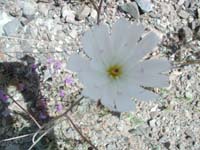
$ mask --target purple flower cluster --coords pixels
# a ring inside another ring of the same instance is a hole
[[[4,90],[0,90],[0,100],[5,103],[7,102],[9,97],[2,91]]]
[[[69,85],[73,84],[73,78],[71,76],[67,76],[64,81],[64,83]]]
[[[46,98],[43,98],[40,100],[39,107],[40,110],[39,117],[41,120],[46,120],[48,117],[47,112],[46,114],[47,106]]]
[[[57,104],[56,106],[56,110],[57,112],[61,112],[63,109],[63,105],[61,104]]]
[[[65,91],[64,90],[61,90],[59,91],[59,95],[62,99],[65,95]]]
[[[50,57],[51,58],[48,58],[47,62],[49,65],[53,65],[53,68],[56,70],[60,70],[62,67],[62,62],[60,60],[56,60]]]

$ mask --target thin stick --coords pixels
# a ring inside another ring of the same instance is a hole
[[[34,122],[38,127],[40,130],[41,128],[41,126],[37,121],[31,114],[32,113],[30,113],[19,104],[10,94],[6,93],[6,95],[8,95],[18,107],[20,107],[24,112],[28,114],[28,115]]]
[[[56,53],[66,53],[63,51],[58,51],[44,52],[23,52],[19,51],[11,52],[2,52],[2,51],[0,52],[6,54],[10,54],[15,53],[13,54],[17,53],[21,53],[30,54],[28,53],[33,54],[50,54],[53,53],[51,54]]]
[[[1,35],[0,38],[11,39],[24,41],[28,41],[41,42],[41,40],[32,39],[26,39],[18,37],[10,36],[5,36]],[[47,43],[51,42],[49,41],[42,40],[44,42],[49,42]]]
[[[98,8],[95,3],[94,0],[90,0],[91,3],[96,11],[98,12]]]
[[[41,130],[45,128],[53,123],[60,118],[64,116],[70,111],[71,111],[73,107],[79,104],[80,102],[84,97],[83,95],[82,97],[78,99],[75,103],[71,105],[69,109],[67,109],[64,113],[59,116],[54,118],[54,119],[49,122],[47,122],[49,123],[44,125],[39,129],[38,130],[34,135],[32,139],[33,143],[35,140],[35,138]]]
[[[83,139],[85,141],[96,150],[98,150],[96,146],[94,146],[90,140],[86,138],[83,134],[75,124],[70,117],[66,114],[66,116],[65,116],[70,122],[74,128],[79,134]]]
[[[36,133],[29,133],[31,134],[27,134],[19,136],[6,139],[1,140],[0,143],[9,141],[23,138],[34,135]]]
[[[200,60],[198,59],[196,60],[190,60],[178,63],[175,65],[183,66],[195,64],[200,64]]]
[[[54,126],[53,126],[50,128],[39,137],[29,148],[28,150],[31,150],[43,137],[50,132],[51,128],[52,130]]]
[[[99,6],[98,5],[97,18],[97,25],[99,25],[100,21],[101,9],[103,2],[103,0],[101,0]]]
[[[95,9],[97,13],[97,25],[99,25],[100,21],[101,9],[103,2],[103,0],[100,0],[100,2],[98,6],[95,4],[94,0],[90,0],[91,3]]]

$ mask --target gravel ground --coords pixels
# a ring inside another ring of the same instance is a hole
[[[78,106],[75,106],[69,115],[85,136],[89,138],[94,145],[99,149],[105,150],[200,150],[200,70],[199,66],[200,52],[200,0],[152,0],[153,6],[151,12],[140,5],[139,0],[105,0],[102,7],[101,22],[105,22],[111,25],[119,18],[124,17],[129,21],[138,20],[150,28],[157,30],[158,33],[163,36],[163,40],[158,49],[152,55],[161,55],[168,58],[174,64],[169,76],[170,78],[170,87],[163,89],[157,89],[157,91],[162,97],[156,101],[146,102],[136,101],[137,107],[135,112],[115,114],[103,107],[99,107],[91,99],[84,98]],[[80,38],[84,32],[96,23],[97,14],[89,0],[0,0],[0,7],[0,88],[6,91],[22,106],[32,113],[41,125],[46,123],[68,109],[71,104],[77,100],[80,96],[82,86],[74,74],[69,70],[67,70],[67,61],[70,55],[74,53],[84,53],[80,42]],[[6,103],[0,101],[0,140],[35,133],[38,128],[25,112],[20,109],[12,99],[9,97]],[[56,121],[53,131],[46,136],[34,147],[39,150],[48,149],[63,150],[67,149],[80,150],[92,149],[88,143],[83,140],[66,118],[64,121]],[[32,145],[31,136],[22,138],[0,143],[0,150],[25,150]]]

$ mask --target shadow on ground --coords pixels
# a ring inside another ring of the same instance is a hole
[[[36,125],[24,111],[13,111],[10,107],[14,108],[19,107],[5,94],[10,92],[8,92],[10,87],[15,87],[17,92],[22,94],[23,99],[17,102],[21,102],[26,105],[21,107],[25,107],[29,113],[31,113],[41,125],[48,121],[49,119],[45,105],[45,100],[40,91],[40,77],[36,71],[35,60],[34,58],[26,54],[19,62],[1,62],[0,65],[0,124],[0,140],[14,137],[26,134],[33,133],[39,129]],[[0,145],[0,149],[4,149],[8,145],[17,145],[20,150],[27,149],[32,143],[32,136],[29,137],[2,143]],[[35,149],[47,149],[50,144],[57,148],[56,143],[53,139],[54,139],[54,134],[52,133],[39,142]],[[16,98],[16,94],[12,93],[14,99]],[[19,124],[19,119],[24,121]],[[20,108],[16,109],[20,110]],[[9,149],[13,149],[12,147]]]

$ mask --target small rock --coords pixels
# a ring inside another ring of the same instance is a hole
[[[180,6],[184,4],[185,0],[179,0],[178,2],[178,6],[179,4]]]
[[[11,21],[4,25],[3,28],[5,35],[9,36],[14,35],[15,35],[22,26],[19,20],[17,19],[15,19]]]
[[[62,7],[61,13],[61,17],[64,18],[65,21],[68,22],[73,22],[75,18],[75,12],[71,10],[68,6],[63,6],[65,7]]]
[[[200,26],[199,26],[195,28],[195,36],[199,41],[200,39]]]
[[[191,29],[188,27],[186,26],[184,27],[180,29],[179,28],[178,34],[180,41],[187,42],[191,41],[193,37],[193,33]]]
[[[150,120],[149,123],[150,127],[154,128],[155,126],[156,128],[156,120],[154,119]]]
[[[21,16],[21,10],[19,6],[20,5],[14,4],[10,7],[9,14],[14,17]]]
[[[164,143],[163,142],[164,148],[165,146],[168,150],[170,147],[170,142],[168,141]]]
[[[38,8],[39,12],[45,16],[48,16],[49,7],[48,9],[49,6],[47,5],[48,4],[42,3],[38,5]]]
[[[0,10],[0,35],[2,35],[4,33],[3,28],[3,26],[9,22],[14,18],[8,15],[4,12],[1,12]]]
[[[193,97],[192,93],[190,91],[186,91],[188,92],[185,92],[185,97],[189,100],[191,100]]]
[[[124,4],[121,6],[118,7],[122,10],[122,11],[127,13],[131,15],[133,18],[138,19],[140,14],[139,13],[138,7],[136,3],[134,2],[132,3],[128,3]]]
[[[180,10],[178,14],[181,18],[186,19],[189,17],[189,13],[183,10]]]
[[[26,41],[22,41],[20,47],[21,45],[21,48],[25,54],[27,52],[28,53],[32,52],[32,48],[30,44],[28,44],[30,43]]]
[[[184,5],[187,9],[191,4],[191,0],[187,0],[184,2]]]
[[[95,19],[97,18],[97,11],[95,9],[91,9],[91,16],[94,20]]]
[[[153,5],[151,1],[152,0],[135,0],[140,8],[145,12],[149,12],[153,10]]]
[[[88,16],[89,16],[89,15],[91,11],[90,7],[86,6],[88,5],[83,5],[85,6],[82,6],[80,10],[79,10],[75,16],[75,19],[79,21],[82,20]]]
[[[194,20],[195,19],[191,16],[188,17],[188,22],[189,24],[193,22]]]
[[[72,30],[69,34],[72,38],[76,38],[77,36],[77,31],[76,30]]]
[[[41,2],[42,4],[42,2],[45,3],[49,3],[51,1],[49,0],[37,0],[37,3]]]
[[[197,16],[199,20],[200,18],[200,8],[198,8],[197,11]]]
[[[28,18],[32,18],[34,15],[36,11],[36,4],[34,2],[30,1],[25,1],[23,5],[23,9],[22,7],[24,17]]]

